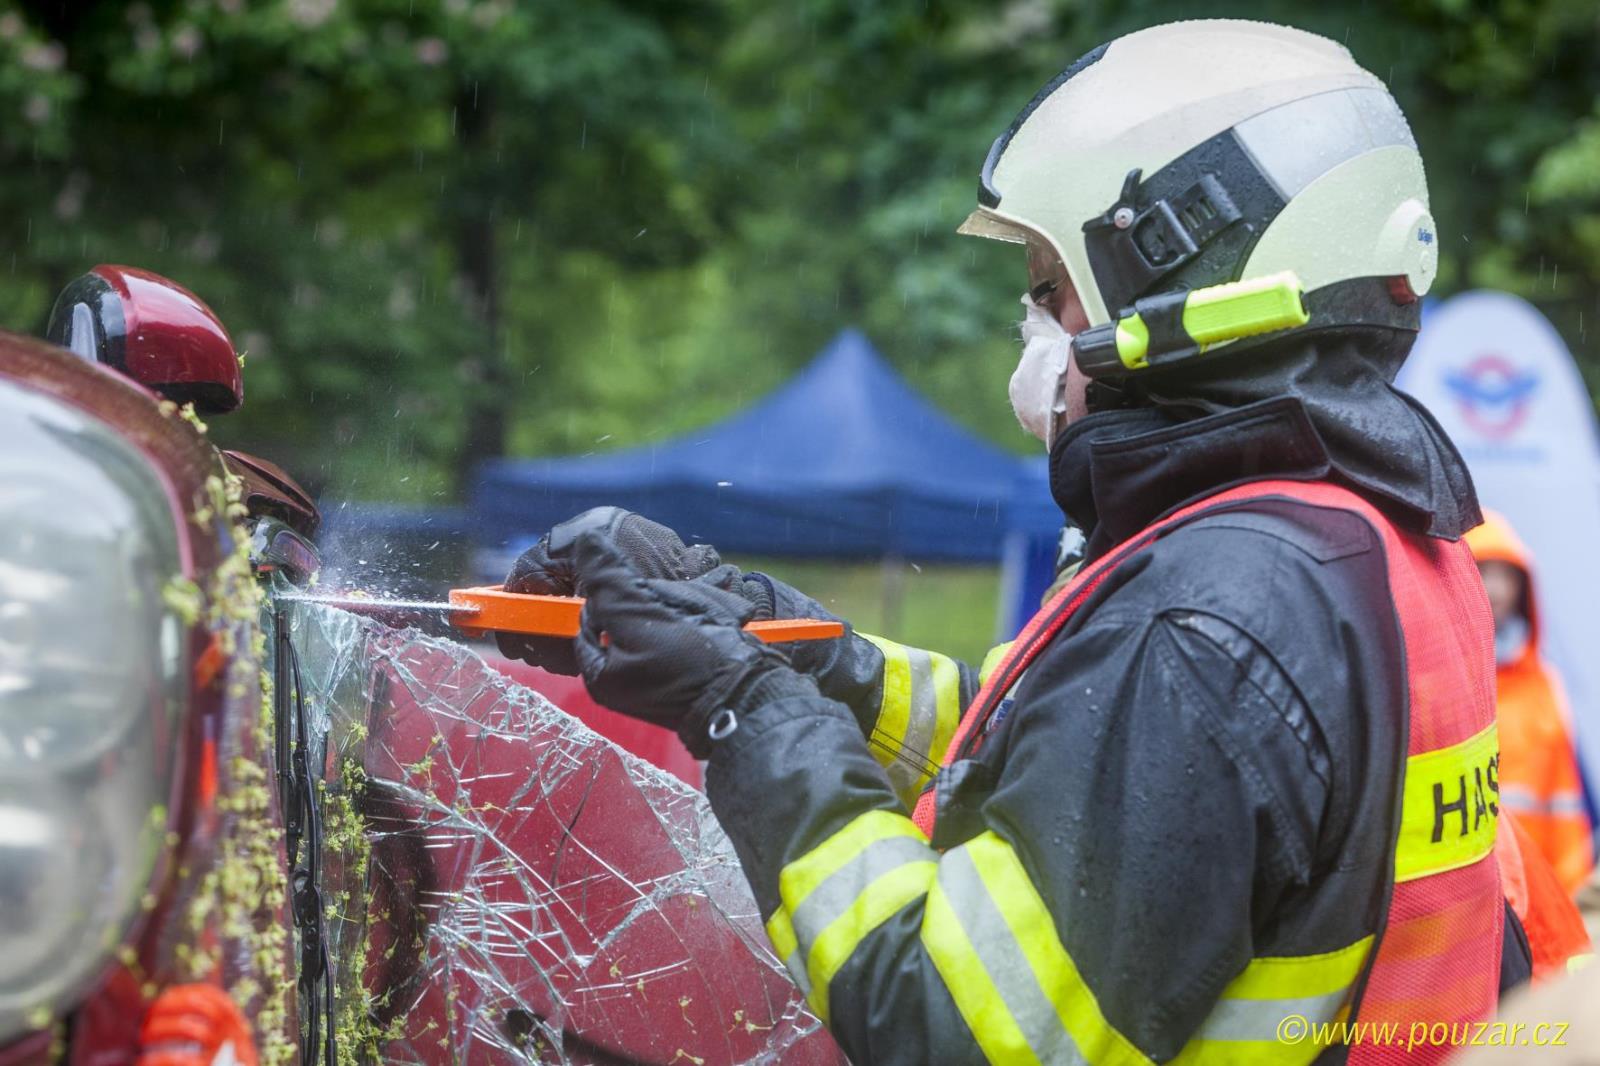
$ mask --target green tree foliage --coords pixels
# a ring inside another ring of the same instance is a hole
[[[520,409],[509,376],[520,347],[543,348],[543,315],[520,316],[518,333],[499,329],[512,278],[534,289],[550,287],[572,257],[627,263],[639,271],[668,269],[701,256],[718,233],[719,114],[680,53],[715,23],[676,28],[668,5],[522,5],[503,0],[310,0],[60,4],[50,1],[0,12],[17,30],[18,67],[50,68],[42,89],[19,87],[14,105],[38,130],[34,141],[1,141],[11,179],[1,179],[5,235],[28,282],[9,293],[7,322],[37,329],[54,288],[99,261],[123,261],[169,273],[209,300],[247,353],[247,407],[222,434],[282,457],[313,484],[333,480],[373,495],[429,494],[449,486],[457,456],[499,451],[502,420]]]
[[[11,274],[0,292],[0,323],[37,331],[55,290],[98,261],[148,266],[193,287],[217,309],[247,354],[247,408],[213,427],[222,440],[277,457],[314,487],[367,498],[433,500],[457,493],[463,471],[482,455],[584,452],[659,437],[707,422],[774,388],[845,323],[862,325],[916,384],[970,426],[1020,451],[1032,444],[1014,428],[1005,400],[1023,270],[1013,249],[956,237],[987,145],[1040,84],[1086,49],[1115,33],[1196,13],[1178,0],[948,0],[944,3],[728,0],[692,5],[616,0],[560,5],[539,0],[0,0],[0,251]],[[1600,23],[1587,5],[1548,0],[1332,0],[1318,5],[1259,0],[1218,4],[1209,14],[1277,19],[1336,37],[1395,88],[1428,159],[1442,241],[1441,292],[1488,284],[1523,293],[1552,314],[1589,370],[1586,336],[1600,297]]]

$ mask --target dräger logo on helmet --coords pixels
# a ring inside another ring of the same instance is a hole
[[[1467,425],[1482,436],[1494,440],[1502,440],[1514,434],[1526,422],[1531,401],[1540,383],[1540,377],[1531,370],[1521,369],[1504,356],[1490,354],[1477,357],[1460,369],[1446,370],[1443,379],[1446,387],[1455,399]]]

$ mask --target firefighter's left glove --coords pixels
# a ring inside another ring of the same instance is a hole
[[[704,580],[682,581],[643,578],[608,536],[589,531],[578,538],[573,550],[586,583],[587,600],[574,650],[589,692],[597,702],[622,713],[676,729],[692,754],[707,759],[715,742],[729,738],[738,728],[740,718],[770,701],[792,695],[816,695],[815,685],[791,670],[783,656],[741,629],[755,611],[749,599]]]

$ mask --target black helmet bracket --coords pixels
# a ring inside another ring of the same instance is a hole
[[[1237,280],[1253,246],[1286,202],[1229,130],[1209,139],[1144,179],[1140,169],[1129,171],[1117,200],[1102,214],[1083,223],[1086,253],[1105,307],[1114,314],[1156,289],[1192,289]]]

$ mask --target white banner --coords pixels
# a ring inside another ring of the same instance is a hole
[[[1584,760],[1591,777],[1600,773],[1600,538],[1600,448],[1593,405],[1567,347],[1551,324],[1530,303],[1506,293],[1480,291],[1459,295],[1428,311],[1419,339],[1396,384],[1422,401],[1436,416],[1468,462],[1482,503],[1506,516],[1533,554],[1545,653],[1562,673],[1575,715]]]

